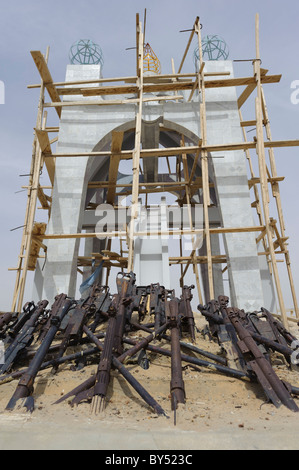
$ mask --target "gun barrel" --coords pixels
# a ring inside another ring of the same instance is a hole
[[[27,370],[21,378],[15,391],[6,408],[8,410],[13,410],[18,399],[28,397],[33,391],[34,381],[42,363],[44,358],[46,355],[63,319],[72,305],[73,301],[67,298],[66,294],[62,294],[57,296],[52,308],[53,315],[51,321],[51,326],[41,345],[37,351],[32,361]]]
[[[5,373],[12,365],[18,357],[21,352],[29,345],[31,344],[37,321],[48,305],[48,301],[44,300],[44,301],[39,302],[31,316],[24,325],[19,333],[10,345],[6,350],[5,355],[5,362],[0,369],[1,374]]]
[[[279,407],[282,402],[287,408],[293,411],[299,411],[297,406],[284,384],[278,377],[268,360],[265,357],[255,342],[249,330],[245,329],[238,317],[238,309],[228,309],[228,316],[236,330],[240,338],[244,343],[249,353],[250,351],[254,358],[249,363],[256,374],[257,378],[263,387],[267,395],[274,405]]]
[[[178,300],[169,300],[170,323],[171,335],[171,383],[170,385],[172,401],[172,409],[175,410],[178,403],[185,403],[185,390],[182,371],[182,362],[180,346],[180,334],[178,320],[179,322],[178,307]]]

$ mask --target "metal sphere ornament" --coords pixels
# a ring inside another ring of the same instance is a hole
[[[92,41],[88,39],[81,39],[73,44],[70,50],[69,57],[72,64],[100,64],[102,67],[104,62],[103,59],[103,54],[100,46],[96,44]]]
[[[203,59],[210,60],[227,60],[229,54],[229,50],[227,45],[225,41],[220,37],[216,35],[208,35],[202,39],[202,49]],[[197,47],[194,52],[195,61],[199,61],[199,50]]]

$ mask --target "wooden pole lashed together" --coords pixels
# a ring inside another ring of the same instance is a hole
[[[12,269],[16,270],[16,279],[11,311],[22,311],[27,273],[31,261],[40,257],[35,248],[46,250],[44,241],[50,239],[106,237],[108,250],[102,256],[109,275],[110,267],[117,266],[130,272],[134,267],[134,239],[148,233],[136,232],[135,223],[138,216],[138,202],[140,195],[175,191],[184,194],[188,209],[189,227],[183,230],[158,230],[152,235],[191,235],[193,240],[197,233],[204,236],[206,247],[206,255],[201,257],[196,253],[196,244],[188,254],[183,253],[182,242],[178,250],[179,256],[172,256],[169,260],[169,265],[181,264],[181,286],[188,270],[192,264],[200,303],[202,299],[198,266],[201,262],[207,264],[208,293],[211,300],[215,297],[215,289],[213,275],[213,264],[218,263],[226,265],[228,261],[225,255],[212,254],[211,235],[223,233],[256,232],[256,243],[261,242],[274,281],[276,294],[283,323],[286,327],[288,321],[287,310],[280,279],[277,256],[283,254],[296,315],[299,320],[299,310],[288,248],[279,184],[284,179],[278,175],[275,161],[274,148],[299,147],[299,139],[273,141],[263,86],[280,81],[282,75],[270,75],[267,70],[261,68],[259,29],[259,14],[255,20],[255,36],[256,56],[253,62],[253,76],[232,78],[226,72],[206,73],[203,55],[200,18],[196,18],[176,74],[172,58],[172,74],[148,76],[144,73],[144,30],[137,14],[136,19],[136,71],[133,76],[69,82],[54,81],[47,65],[49,48],[45,56],[38,51],[30,51],[41,78],[41,83],[27,86],[40,89],[29,182],[27,186],[27,202],[24,227],[17,267]],[[119,229],[112,232],[92,233],[46,234],[45,230],[36,231],[36,212],[38,199],[50,217],[52,200],[45,192],[53,189],[56,159],[69,157],[101,158],[110,157],[109,180],[89,182],[89,188],[107,188],[107,203],[117,206],[117,199],[124,187],[126,196],[131,196],[131,216],[127,230]],[[59,131],[59,125],[47,127],[47,112],[54,110],[55,118],[60,119],[62,110],[67,106],[113,106],[117,112],[118,107],[130,103],[136,105],[134,149],[125,151],[122,147],[124,132],[113,132],[111,149],[107,151],[62,153],[52,151],[52,144],[58,140],[49,136]],[[209,220],[211,177],[209,173],[209,158],[220,158],[221,152],[244,150],[249,165],[250,175],[248,181],[249,189],[254,191],[254,203],[258,216],[258,225],[239,227],[214,227]],[[199,93],[198,113],[200,121],[200,139],[192,145],[185,145],[183,135],[179,147],[142,148],[142,115],[147,102],[172,102],[174,107],[184,99],[190,101]],[[243,142],[218,144],[208,141],[207,130],[206,90],[224,87],[244,87],[238,99],[241,126],[244,138]],[[183,172],[178,175],[176,181],[164,183],[156,182],[140,182],[141,161],[147,158],[166,158],[169,170],[171,157],[176,160],[178,169],[183,163]],[[204,219],[203,229],[194,229],[191,207],[193,194],[200,190],[202,195]],[[194,38],[199,49],[199,64],[197,73],[181,73]],[[122,160],[129,160],[132,164],[132,184],[117,184],[118,168]],[[245,122],[242,117],[241,107],[254,97],[254,114]],[[121,240],[121,256],[116,257],[110,251],[112,241],[115,237]],[[256,138],[248,142],[245,130],[246,126],[256,126]],[[100,257],[78,257],[78,266],[87,266]],[[278,224],[271,214],[270,184],[277,212]],[[45,186],[40,185],[40,173],[44,168],[47,172],[50,184]],[[258,174],[253,173],[253,159],[250,152],[256,155],[258,164]],[[196,170],[199,163],[202,171],[201,179],[196,177]],[[63,101],[62,96],[73,95],[72,101]],[[123,251],[122,244],[127,239],[127,252]],[[191,155],[193,162],[189,171],[187,166]],[[51,101],[45,101],[46,90]],[[265,157],[268,150],[269,165]],[[132,95],[123,98],[118,95]]]

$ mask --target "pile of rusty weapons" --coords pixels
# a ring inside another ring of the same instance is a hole
[[[261,386],[268,400],[278,408],[283,404],[295,413],[299,410],[291,394],[298,395],[298,388],[280,379],[271,365],[271,352],[278,352],[282,354],[290,368],[296,361],[297,354],[293,346],[298,343],[295,337],[285,329],[279,320],[275,319],[273,315],[263,307],[260,312],[247,313],[243,310],[229,307],[229,298],[225,296],[219,296],[217,301],[212,299],[206,306],[199,305],[198,308],[208,321],[210,334],[217,339],[225,352],[230,366],[246,373],[252,381],[257,381]]]
[[[222,296],[204,306],[199,305],[198,309],[207,321],[210,340],[218,341],[224,354],[213,354],[195,346],[196,334],[200,333],[196,326],[191,304],[194,286],[183,286],[180,298],[176,297],[174,290],[169,290],[157,283],[146,286],[137,286],[135,273],[118,273],[116,280],[116,293],[111,294],[109,287],[96,282],[82,299],[76,301],[64,294],[57,295],[53,304],[50,308],[47,300],[27,303],[20,314],[6,313],[0,316],[0,339],[4,345],[5,353],[0,365],[0,383],[18,379],[18,384],[5,409],[12,410],[22,405],[31,413],[34,409],[34,383],[39,372],[50,367],[52,374],[58,373],[61,364],[69,364],[73,370],[80,370],[89,362],[96,364],[96,373],[74,389],[57,400],[55,405],[69,399],[72,406],[85,402],[90,402],[92,411],[96,413],[102,411],[106,405],[111,369],[120,373],[153,411],[159,415],[167,416],[166,412],[129,370],[126,365],[131,359],[145,369],[149,367],[148,352],[170,357],[171,366],[170,393],[175,422],[177,406],[186,401],[183,370],[190,367],[196,370],[204,368],[242,380],[247,380],[260,383],[268,399],[277,407],[283,404],[293,411],[299,411],[292,395],[299,395],[299,389],[280,380],[271,366],[270,352],[278,351],[284,355],[289,364],[294,351],[290,345],[296,340],[265,308],[260,312],[249,313],[228,307],[229,298]],[[144,331],[144,337],[138,340],[130,337],[130,332]],[[163,347],[159,343],[161,339],[170,343],[170,349]],[[75,348],[73,354],[66,354],[69,347]]]

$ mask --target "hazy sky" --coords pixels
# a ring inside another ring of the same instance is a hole
[[[0,0],[1,9],[0,20],[0,80],[5,84],[5,104],[0,104],[0,155],[1,175],[0,198],[1,222],[0,293],[0,310],[10,310],[15,279],[15,272],[8,272],[8,267],[16,267],[20,246],[22,230],[9,231],[14,228],[23,225],[26,203],[26,192],[18,192],[29,179],[18,175],[29,173],[32,152],[33,130],[36,122],[38,90],[28,90],[26,85],[40,82],[40,78],[30,54],[30,50],[39,50],[44,53],[50,45],[49,65],[54,81],[64,81],[70,46],[80,38],[92,39],[101,46],[104,56],[103,77],[135,75],[135,51],[125,49],[135,45],[136,37],[135,33],[136,13],[143,19],[144,9],[147,8],[146,38],[161,61],[162,73],[171,73],[171,57],[178,68],[190,34],[178,32],[193,26],[196,16],[200,16],[203,27],[202,34],[217,34],[224,38],[230,49],[230,59],[252,59],[255,55],[255,14],[260,13],[260,35],[262,67],[269,69],[270,74],[283,74],[280,84],[264,85],[274,140],[299,138],[298,120],[299,106],[291,103],[291,82],[299,80],[298,53],[299,46],[298,33],[299,3],[294,1],[262,0],[212,0],[208,1],[178,0],[123,1],[117,0],[53,0],[49,2],[42,0],[11,0],[7,2]],[[285,176],[285,181],[280,184],[287,234],[290,238],[290,250],[295,283],[299,288],[298,200],[297,191],[298,185],[299,151],[298,147],[274,150],[279,176]],[[235,76],[245,76],[253,74],[251,62],[235,63]],[[194,70],[193,61],[194,42],[187,57],[183,72]],[[30,276],[25,300],[31,300]],[[37,211],[36,221],[43,220],[44,215]],[[246,117],[246,119],[254,119],[254,108]],[[55,113],[52,122],[57,123]],[[250,139],[254,136],[253,132],[248,135]]]

